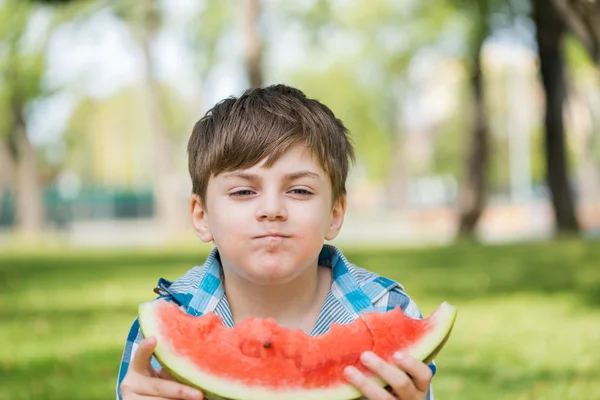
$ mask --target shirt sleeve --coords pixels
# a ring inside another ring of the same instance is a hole
[[[422,319],[423,317],[415,302],[402,290],[397,287],[389,292],[376,304],[376,308],[382,308],[388,311],[396,307],[400,307],[404,312],[406,316],[417,319]],[[432,360],[428,365],[432,372],[432,376],[436,376],[437,368],[435,361]],[[431,383],[425,400],[434,400],[433,387]]]

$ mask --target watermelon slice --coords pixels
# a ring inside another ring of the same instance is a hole
[[[328,333],[318,336],[310,336],[301,331],[281,327],[272,319],[248,318],[232,328],[224,327],[221,318],[212,313],[197,317],[187,315],[175,304],[161,299],[139,305],[139,322],[144,337],[156,336],[157,343],[154,354],[166,370],[179,381],[201,389],[208,399],[265,400],[342,400],[360,398],[361,394],[344,379],[343,371],[346,366],[353,365],[362,371],[368,372],[359,360],[362,351],[371,350],[387,361],[397,351],[404,351],[427,363],[437,354],[448,339],[456,317],[456,308],[444,302],[429,318],[418,320],[407,317],[400,308],[385,312],[371,312],[346,325],[333,324]]]

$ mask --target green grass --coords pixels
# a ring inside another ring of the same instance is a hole
[[[553,243],[488,247],[464,244],[450,247],[419,249],[343,249],[354,263],[401,281],[426,315],[445,300],[459,307],[459,316],[451,339],[437,359],[439,372],[434,381],[437,399],[600,399],[600,243],[569,240]],[[192,266],[203,262],[206,250],[188,251],[37,252],[33,254],[15,250],[0,256],[0,400],[45,399],[114,399],[114,386],[123,344],[138,303],[155,297],[152,290],[159,277],[176,278]]]

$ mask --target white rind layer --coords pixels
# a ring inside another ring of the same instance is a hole
[[[342,384],[335,387],[314,389],[291,388],[287,390],[282,388],[272,389],[264,387],[249,387],[237,382],[220,378],[201,371],[189,360],[183,357],[175,355],[174,349],[169,345],[168,341],[161,338],[161,331],[153,309],[161,301],[153,301],[140,304],[139,311],[139,322],[144,337],[156,336],[157,343],[154,353],[161,363],[185,381],[192,383],[205,391],[213,393],[226,399],[244,400],[347,400],[359,398],[363,395],[350,384]],[[456,316],[456,308],[446,303],[442,303],[436,315],[436,329],[423,337],[413,348],[405,350],[415,358],[423,360],[440,344],[449,333]],[[383,386],[383,382],[378,380],[378,384]]]

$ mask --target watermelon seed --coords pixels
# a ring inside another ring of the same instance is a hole
[[[264,348],[271,348],[272,344],[268,341],[263,344]]]

